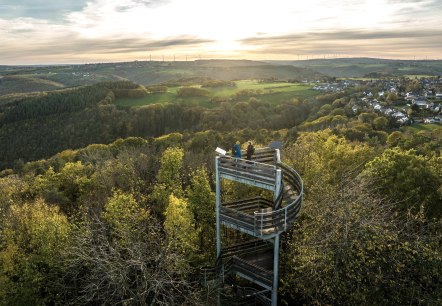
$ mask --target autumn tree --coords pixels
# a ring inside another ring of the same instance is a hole
[[[411,219],[404,222],[395,218],[391,204],[374,193],[369,185],[365,185],[361,180],[344,180],[339,189],[323,191],[315,196],[309,194],[303,204],[302,216],[296,224],[280,262],[283,266],[282,284],[281,291],[287,304],[323,305],[388,305],[419,304],[423,302],[427,304],[438,304],[442,299],[442,292],[438,289],[442,284],[442,278],[440,272],[442,268],[442,255],[440,251],[440,244],[427,242],[429,227],[426,228],[427,233],[418,234],[411,229],[417,225],[409,226],[405,224],[416,222]]]
[[[213,248],[215,244],[215,203],[216,199],[215,194],[210,187],[208,174],[205,168],[202,167],[192,172],[191,183],[187,190],[188,206],[194,217],[196,228],[199,233],[199,246],[201,251],[210,257],[215,252],[208,252],[208,249]]]
[[[191,257],[192,253],[196,251],[197,247],[197,241],[200,229],[195,229],[195,220],[189,208],[186,200],[178,198],[171,193],[165,213],[164,228],[167,236],[168,246],[175,252],[186,255],[189,259]]]
[[[323,190],[327,188],[335,188],[339,186],[340,182],[349,176],[354,177],[358,175],[365,163],[373,157],[373,149],[364,144],[351,144],[345,138],[332,135],[330,130],[325,130],[320,132],[304,133],[299,136],[296,142],[287,149],[285,155],[286,161],[299,171],[304,180],[307,192],[317,188]]]
[[[157,175],[157,182],[155,185],[151,194],[151,199],[154,205],[154,212],[163,213],[167,206],[169,200],[169,196],[173,193],[177,197],[183,197],[183,192],[181,178],[182,164],[184,153],[183,149],[175,147],[169,147],[164,151],[160,161],[160,168]]]
[[[368,163],[363,175],[373,188],[373,191],[386,196],[397,204],[398,209],[404,213],[411,213],[415,215],[423,211],[427,217],[438,217],[442,216],[442,200],[441,196],[438,192],[441,183],[439,178],[431,170],[428,160],[424,157],[416,154],[415,150],[409,150],[405,151],[398,148],[386,149],[381,156],[377,157]]]
[[[62,297],[64,289],[58,286],[61,277],[65,272],[62,267],[63,253],[69,242],[70,232],[70,226],[66,216],[62,214],[56,206],[49,206],[43,200],[39,199],[34,203],[26,203],[22,205],[15,204],[10,207],[4,227],[1,232],[0,245],[0,305],[31,305],[59,303]]]
[[[382,116],[378,117],[373,120],[373,127],[377,130],[383,130],[387,127],[388,123],[388,119]]]
[[[67,300],[70,304],[81,305],[99,304],[104,305],[116,304],[145,305],[196,305],[201,304],[200,293],[196,283],[192,282],[189,276],[196,272],[188,265],[187,259],[181,251],[170,247],[167,242],[168,237],[160,221],[153,216],[148,209],[144,199],[138,200],[136,195],[126,192],[115,190],[105,206],[102,215],[98,217],[87,218],[76,226],[73,235],[73,243],[67,248],[65,264],[67,272],[64,279],[64,284],[70,294]]]

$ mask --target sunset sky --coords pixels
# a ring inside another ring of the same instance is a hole
[[[203,58],[223,58],[264,60],[275,59],[296,59],[340,57],[371,57],[401,59],[442,59],[442,0],[309,0],[305,1],[285,0],[264,1],[258,0],[87,0],[0,0],[0,65],[82,63],[142,60],[160,60],[164,56],[166,60],[179,60]]]

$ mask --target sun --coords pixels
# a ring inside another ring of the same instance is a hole
[[[241,56],[248,52],[248,51],[252,51],[253,47],[242,44],[240,41],[231,39],[222,39],[214,42],[206,46],[207,52],[214,55],[221,56],[229,57],[236,56]]]

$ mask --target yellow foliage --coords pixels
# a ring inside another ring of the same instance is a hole
[[[114,229],[120,232],[125,233],[129,233],[133,231],[138,223],[146,220],[150,217],[148,210],[141,208],[132,194],[125,193],[119,190],[114,190],[112,197],[108,201],[105,206],[103,214],[104,219],[110,223]]]
[[[164,227],[167,234],[169,247],[173,248],[182,253],[189,254],[197,248],[198,230],[195,229],[195,222],[193,216],[188,207],[187,203],[184,199],[180,199],[171,194],[169,197],[169,202],[166,209],[165,216]]]
[[[39,199],[34,203],[27,203],[23,205],[11,205],[2,233],[2,248],[0,252],[0,305],[7,304],[29,304],[32,300],[32,304],[45,304],[39,299],[45,299],[40,294],[42,289],[50,291],[48,283],[53,275],[57,275],[55,271],[59,269],[63,251],[67,245],[71,229],[66,216],[59,212],[58,207],[49,206],[43,200]]]

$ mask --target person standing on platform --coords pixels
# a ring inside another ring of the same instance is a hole
[[[232,149],[232,157],[236,158],[235,159],[235,163],[237,160],[237,159],[242,157],[240,143],[238,140],[233,146]]]
[[[249,141],[248,144],[246,152],[246,158],[247,160],[251,160],[252,158],[253,153],[254,155],[255,149],[251,141]]]

